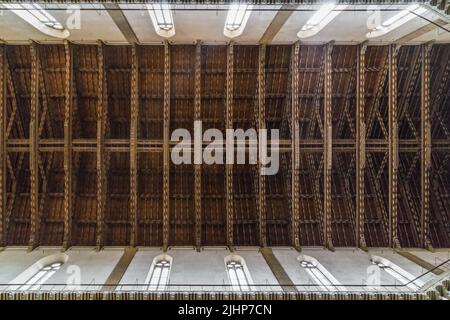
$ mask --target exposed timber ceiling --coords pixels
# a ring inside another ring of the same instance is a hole
[[[164,40],[155,32],[147,9],[144,3],[126,1],[114,3],[105,3],[97,2],[73,4],[45,1],[40,4],[63,25],[69,28],[70,35],[67,40],[77,42],[91,42],[99,40],[110,43],[128,43],[137,42],[145,44],[160,43]],[[291,44],[298,40],[297,33],[320,6],[320,1],[257,1],[258,4],[254,6],[244,32],[233,40],[238,43],[247,44],[256,44],[260,42],[279,44]],[[227,1],[220,1],[207,4],[202,1],[187,2],[172,4],[172,8],[176,34],[169,39],[172,43],[193,43],[200,40],[206,43],[225,43],[230,40],[223,33],[228,8]],[[407,7],[412,2],[386,1],[371,2],[359,1],[355,4],[351,4],[316,35],[301,40],[306,43],[321,44],[333,40],[340,43],[359,43],[367,40],[366,35],[369,30],[370,23],[375,18],[373,3],[378,5],[380,21],[385,21]],[[374,43],[388,43],[401,40],[411,44],[417,44],[433,41],[445,43],[450,41],[450,27],[447,1],[418,1],[429,7],[424,17],[417,17],[389,33],[369,40]],[[59,40],[42,33],[13,13],[8,10],[1,10],[0,27],[0,39],[8,42],[37,41],[52,41]],[[75,5],[81,8],[79,27],[73,28],[71,26]]]
[[[439,44],[414,46],[316,45],[138,45],[36,44],[27,45],[0,45],[1,157],[0,175],[1,181],[0,242],[4,245],[50,245],[67,247],[73,245],[206,246],[215,245],[365,247],[450,247],[450,44]],[[193,131],[193,120],[203,120],[203,128],[260,128],[281,129],[280,170],[273,176],[259,176],[256,165],[176,165],[170,162],[170,131],[180,127]],[[299,153],[292,153],[297,144]]]

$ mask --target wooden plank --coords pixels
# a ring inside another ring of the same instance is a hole
[[[430,105],[430,58],[431,44],[425,44],[421,46],[422,55],[421,78],[421,244],[424,248],[432,248],[429,236],[430,206],[430,177],[432,161],[431,160],[431,140]]]
[[[72,129],[73,107],[73,47],[66,41],[64,45],[65,49],[65,99],[64,122],[64,224],[63,245],[63,249],[66,249],[70,246],[72,214],[73,209],[72,206],[72,196],[73,198],[72,189]]]
[[[356,236],[357,246],[361,248],[365,248],[366,244],[364,235],[365,215],[364,201],[365,183],[364,179],[365,173],[365,138],[366,134],[365,113],[364,115],[365,107],[365,53],[367,48],[367,44],[363,44],[358,47],[357,87],[356,105]]]
[[[233,164],[230,163],[226,165],[225,187],[226,191],[226,223],[227,245],[232,249],[234,245],[233,224],[234,210],[233,187]],[[226,114],[225,125],[226,129],[232,129],[233,127],[233,74],[234,44],[231,41],[227,49],[227,63],[226,86]],[[227,155],[228,158],[231,155]]]
[[[39,60],[38,46],[36,43],[32,43],[30,47],[31,57],[31,105],[29,131],[29,141],[30,191],[30,232],[29,249],[32,250],[38,245],[39,237],[40,218],[39,215],[39,69],[40,65]]]
[[[331,185],[332,163],[332,124],[331,120],[332,86],[332,68],[331,63],[332,43],[328,43],[325,48],[324,63],[324,108],[323,113],[324,113],[323,136],[324,142],[323,173],[324,193],[323,232],[324,246],[332,251],[333,249],[331,234],[331,191],[332,193]]]
[[[260,156],[258,158],[258,168],[257,172],[258,186],[258,214],[259,222],[258,220],[260,246],[264,248],[267,244],[266,233],[266,202],[265,183],[264,166],[261,162],[261,144],[259,147]],[[258,109],[257,120],[258,132],[266,129],[265,104],[265,65],[266,45],[262,43],[259,47],[258,81]]]
[[[300,247],[300,163],[299,136],[299,64],[300,44],[298,41],[294,44],[293,48],[291,68],[291,113],[292,120],[291,131],[291,161],[292,165],[291,172],[291,183],[292,185],[291,190],[292,204],[291,208],[292,210],[291,217],[292,243],[293,247],[299,249]]]
[[[199,250],[201,243],[201,228],[202,194],[201,195],[202,190],[201,186],[202,178],[202,172],[201,159],[196,159],[194,162],[194,188],[195,196],[194,194],[195,220],[195,241],[197,249]],[[195,67],[195,87],[194,116],[194,120],[197,121],[201,120],[201,45],[198,41],[196,46]]]
[[[169,243],[169,202],[170,198],[169,191],[169,187],[170,153],[169,155],[170,149],[169,143],[170,127],[170,49],[167,40],[164,44],[164,89],[163,122],[163,246],[164,250],[167,250]]]
[[[398,190],[397,186],[398,164],[398,133],[397,98],[397,56],[399,47],[395,44],[389,45],[389,110],[388,114],[389,140],[389,164],[388,168],[389,182],[389,226],[390,236],[389,247],[400,247],[400,245],[397,234],[397,230]]]
[[[98,90],[97,113],[97,127],[96,150],[97,187],[97,227],[96,244],[98,250],[104,245],[103,228],[104,230],[104,216],[106,192],[106,176],[104,148],[106,115],[107,99],[107,91],[106,78],[104,48],[103,43],[99,43],[97,48],[98,52]]]
[[[139,74],[138,49],[137,45],[133,45],[132,48],[131,82],[131,97],[130,104],[131,102],[130,132],[130,163],[130,211],[131,229],[130,246],[136,246],[137,242],[138,221],[137,217],[138,213],[138,178],[137,174],[138,168],[138,154],[137,149],[139,106]]]

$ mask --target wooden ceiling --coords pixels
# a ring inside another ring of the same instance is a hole
[[[1,90],[1,205],[0,244],[39,246],[229,246],[426,247],[450,247],[450,45],[442,44],[415,46],[316,45],[160,45],[148,46],[60,44],[33,44],[29,45],[0,45]],[[193,134],[193,120],[203,120],[203,128],[259,128],[280,129],[280,171],[274,176],[259,176],[258,165],[175,165],[170,160],[170,132],[177,128],[186,128]]]

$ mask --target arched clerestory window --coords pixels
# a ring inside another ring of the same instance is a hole
[[[300,262],[300,266],[306,271],[313,282],[323,291],[347,291],[334,276],[314,258],[306,255],[301,255],[296,259]]]
[[[26,291],[29,290],[33,291],[46,289],[45,283],[57,272],[68,259],[68,255],[61,253],[52,255],[51,255],[41,259],[28,268],[13,280],[10,282],[11,286],[9,288],[12,290]]]
[[[232,288],[233,291],[253,291],[253,282],[252,278],[243,258],[236,255],[232,255],[225,258],[226,271],[227,271]]]
[[[422,280],[418,279],[414,276],[402,268],[395,264],[389,260],[379,256],[372,255],[370,259],[375,266],[376,264],[379,268],[387,273],[403,285],[404,285],[411,290],[417,291],[425,284]]]
[[[20,287],[19,290],[39,290],[44,283],[59,270],[63,263],[61,262],[56,262],[49,265],[42,267],[34,276],[27,280],[25,284]]]
[[[171,267],[173,259],[167,255],[160,255],[155,258],[150,269],[145,282],[147,290],[152,291],[162,291],[166,290],[167,285],[169,281]]]

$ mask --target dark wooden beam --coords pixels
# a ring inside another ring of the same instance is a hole
[[[202,190],[201,186],[202,184],[202,174],[201,159],[194,159],[194,182],[195,222],[195,243],[198,250],[200,249],[201,243],[201,227],[202,197]],[[195,87],[194,116],[194,120],[197,121],[201,120],[201,45],[198,41],[196,46],[195,65]]]
[[[364,202],[364,198],[365,184],[364,180],[365,172],[365,137],[366,133],[365,114],[364,115],[365,107],[365,55],[367,44],[363,44],[358,47],[357,87],[356,104],[356,238],[357,246],[365,249],[366,245],[364,234],[365,213]]]
[[[234,244],[233,235],[233,224],[234,210],[233,187],[233,164],[226,164],[225,188],[226,190],[226,223],[227,245],[232,249]],[[227,52],[227,63],[226,86],[226,114],[225,125],[226,129],[232,129],[233,127],[233,74],[234,44],[232,42],[228,45]]]
[[[317,139],[298,139],[299,153],[323,153],[323,138]],[[130,153],[130,139],[104,139],[104,150],[110,152],[121,152]],[[159,153],[163,151],[163,139],[159,140],[138,139],[138,153]],[[39,151],[44,152],[64,152],[64,139],[54,138],[48,139],[40,139]],[[92,139],[73,139],[73,152],[96,152],[97,143],[96,138]],[[6,141],[7,145],[7,151],[12,152],[29,153],[29,139],[21,139],[9,139]],[[388,141],[384,139],[366,139],[366,152],[388,152]],[[356,146],[355,139],[333,139],[333,150],[341,152],[351,152],[355,150]],[[399,143],[398,150],[401,152],[408,152],[415,153],[420,152],[420,140],[412,139],[402,139]],[[450,150],[450,143],[449,139],[441,138],[443,139],[432,139],[433,151],[445,152]],[[292,142],[290,138],[288,139],[279,139],[279,146],[275,149],[282,153],[288,153],[292,151],[291,146]],[[257,143],[257,141],[248,140],[248,145]],[[170,142],[171,147],[177,144],[175,142]],[[204,147],[208,145],[208,142],[203,142]],[[238,146],[235,140],[234,147]]]
[[[323,167],[324,198],[323,215],[323,232],[324,246],[333,251],[333,247],[331,235],[331,195],[332,191],[331,186],[332,162],[332,123],[331,114],[332,110],[331,106],[332,100],[332,73],[331,56],[333,45],[334,44],[330,43],[325,46],[324,63],[324,108],[323,112],[324,116],[323,131],[324,146]]]
[[[291,182],[292,186],[291,189],[292,205],[291,207],[292,211],[291,215],[292,245],[299,250],[300,246],[300,167],[300,160],[299,139],[300,135],[299,128],[299,65],[300,43],[296,42],[293,47],[292,51],[291,74],[291,115],[292,119],[291,132],[291,161],[292,165],[291,172]]]
[[[164,73],[163,114],[163,246],[164,250],[167,250],[169,243],[169,200],[170,202],[169,186],[170,154],[169,155],[170,149],[169,143],[170,137],[170,62],[170,49],[168,41],[164,42]]]
[[[39,67],[40,69],[38,46],[36,43],[32,43],[30,47],[31,59],[31,105],[29,129],[29,145],[30,184],[30,232],[29,249],[32,250],[38,245],[39,237],[40,218],[39,215],[39,152],[38,148],[39,144]]]
[[[397,230],[398,224],[397,225],[398,195],[397,181],[398,167],[398,139],[397,92],[397,59],[399,47],[395,44],[389,45],[389,110],[388,114],[389,140],[389,164],[388,168],[389,182],[389,223],[390,239],[389,243],[390,247],[400,247],[400,245],[397,234]]]
[[[138,168],[138,154],[137,150],[139,106],[139,70],[138,53],[139,47],[133,44],[132,49],[131,82],[131,97],[130,104],[131,102],[130,132],[130,211],[131,229],[130,246],[134,247],[137,243],[138,219],[137,220],[138,210],[138,178],[137,174]]]
[[[105,57],[105,52],[103,43],[99,43],[97,48],[98,52],[98,89],[97,112],[97,125],[96,158],[97,180],[97,226],[96,245],[99,250],[104,244],[104,235],[103,237],[105,204],[106,192],[106,179],[105,156],[104,144],[106,128],[105,124],[106,122],[107,94],[106,64]]]
[[[258,181],[258,202],[259,234],[260,246],[264,248],[267,244],[266,233],[266,200],[265,183],[264,164],[261,163],[261,158],[259,155],[258,160],[258,169],[256,174]],[[266,129],[265,104],[265,65],[266,45],[262,43],[259,47],[258,81],[258,105],[257,120],[258,132]],[[261,144],[257,150],[261,153]]]
[[[7,94],[6,87],[6,46],[2,44],[0,46],[0,247],[4,246],[6,242],[5,235],[6,237],[5,219],[6,221],[6,203],[7,199],[6,194],[6,153],[6,142],[7,138],[6,133],[6,98]]]
[[[422,55],[421,78],[421,240],[420,246],[421,245],[425,248],[431,248],[431,242],[429,238],[430,204],[430,186],[431,156],[431,140],[430,105],[430,58],[431,44],[425,44],[421,46]]]
[[[68,248],[70,244],[71,234],[72,210],[73,212],[72,203],[73,196],[72,191],[72,129],[73,107],[73,47],[67,42],[65,42],[65,89],[65,99],[64,122],[64,223],[63,246],[64,250]]]

